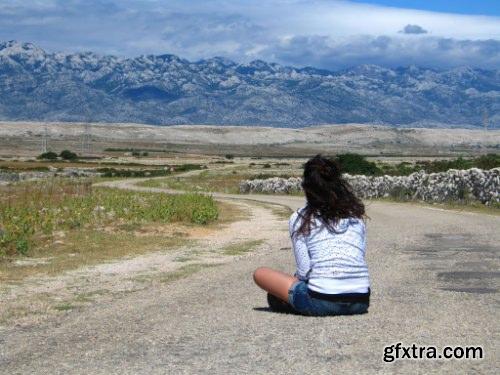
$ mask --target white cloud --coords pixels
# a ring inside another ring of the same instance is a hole
[[[270,46],[266,52],[269,57],[279,61],[293,61],[295,65],[303,66],[307,65],[333,69],[337,69],[369,63],[385,66],[394,67],[413,64],[429,67],[436,67],[451,68],[456,66],[467,65],[478,66],[488,68],[497,68],[500,64],[500,41],[494,40],[477,41],[459,40],[450,38],[430,37],[413,39],[399,37],[361,35],[341,38],[333,38],[322,36],[299,36],[274,45]]]
[[[71,50],[84,49],[102,53],[112,53],[126,55],[173,53],[194,60],[218,55],[241,61],[259,58],[294,65],[314,65],[330,69],[363,63],[375,63],[385,65],[405,65],[416,63],[428,66],[453,66],[465,64],[486,67],[499,66],[500,17],[493,17],[450,14],[376,6],[345,1],[313,0],[215,0],[211,1],[195,0],[58,0],[35,1],[3,0],[0,4],[0,40],[14,39],[33,42],[50,50]],[[399,32],[406,25],[417,25],[429,33],[408,35]]]

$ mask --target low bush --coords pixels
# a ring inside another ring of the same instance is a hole
[[[382,175],[383,171],[373,162],[368,161],[364,156],[358,154],[350,153],[343,154],[338,154],[335,159],[340,165],[341,169],[343,173],[365,175]]]
[[[167,167],[169,168],[157,169],[120,169],[108,167],[104,168],[98,168],[96,172],[102,173],[103,177],[157,177],[170,175],[172,171],[179,172],[187,172],[185,171],[204,169],[205,166],[197,164],[191,164],[183,164]]]
[[[427,173],[434,173],[445,172],[451,169],[465,170],[472,168],[477,168],[487,170],[500,167],[500,154],[487,154],[479,157],[466,159],[462,157],[459,157],[455,159],[445,160],[423,161],[418,161],[413,164],[405,161],[395,165],[382,164],[381,168],[384,174],[396,176],[400,175],[405,176],[409,175],[414,172],[423,171]]]
[[[59,156],[63,159],[72,161],[78,159],[78,158],[77,154],[69,150],[63,150],[60,154]]]
[[[186,164],[176,165],[172,165],[171,167],[174,171],[179,172],[184,172],[194,170],[206,169],[206,166],[198,164],[192,164],[188,163]]]
[[[44,153],[43,153],[38,156],[37,158],[43,160],[55,160],[59,157],[58,156],[55,152],[49,151]]]
[[[484,169],[491,169],[500,167],[500,154],[488,154],[480,157],[476,159],[475,163],[477,168]]]
[[[127,169],[105,168],[98,168],[96,172],[102,173],[102,177],[153,177],[166,176],[170,174],[170,170],[166,169]]]

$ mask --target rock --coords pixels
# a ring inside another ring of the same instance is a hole
[[[467,170],[449,170],[445,172],[427,174],[423,171],[416,172],[408,176],[370,176],[345,174],[344,176],[351,185],[354,192],[361,198],[370,198],[391,197],[434,202],[475,200],[488,205],[495,202],[500,202],[500,167],[489,170],[481,170],[477,168]],[[244,180],[240,184],[240,193],[260,192],[267,193],[284,193],[289,194],[301,190],[301,178],[294,177],[287,179],[275,177],[267,179]]]

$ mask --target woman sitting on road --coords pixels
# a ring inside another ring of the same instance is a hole
[[[308,203],[292,215],[289,221],[289,227],[297,269],[295,277],[266,267],[259,267],[254,273],[254,279],[257,285],[268,292],[268,302],[273,310],[284,312],[293,312],[305,315],[321,316],[328,315],[345,315],[366,313],[369,307],[370,285],[368,271],[365,259],[366,233],[364,220],[365,216],[364,204],[353,194],[347,181],[342,178],[339,166],[336,162],[317,155],[305,164],[302,186]]]

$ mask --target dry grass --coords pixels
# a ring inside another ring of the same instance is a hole
[[[276,169],[272,170],[263,169],[259,167],[252,168],[247,165],[235,165],[234,167],[225,169],[206,170],[196,174],[192,174],[188,176],[171,176],[160,179],[151,179],[138,184],[141,186],[167,188],[184,191],[197,192],[218,192],[231,194],[235,194],[239,193],[239,185],[241,181],[247,179],[277,177],[289,177],[297,174],[293,171]]]
[[[244,220],[248,218],[250,214],[250,210],[239,205],[233,204],[226,201],[217,201],[219,212],[219,216],[216,222],[207,225],[208,228],[213,228],[215,229],[222,225],[228,224],[233,222],[238,221]]]
[[[66,237],[42,248],[34,250],[30,258],[15,258],[5,259],[0,262],[0,283],[14,283],[22,281],[26,277],[42,275],[56,275],[65,271],[101,263],[129,256],[135,256],[149,252],[161,250],[170,250],[188,243],[189,238],[182,234],[166,236],[157,234],[139,236],[132,232],[118,230],[112,233],[89,230],[70,232]],[[189,234],[189,228],[186,228],[184,233]]]
[[[205,263],[191,263],[183,266],[177,269],[172,271],[150,274],[137,276],[132,279],[135,282],[151,284],[152,283],[169,283],[189,276],[201,270],[201,269],[215,267],[222,265],[221,263],[213,263],[209,264]]]
[[[232,244],[228,245],[222,249],[222,253],[225,255],[235,256],[244,254],[251,251],[255,248],[262,244],[265,241],[261,240],[248,240],[250,241],[246,241]]]
[[[270,209],[273,214],[279,219],[284,220],[288,220],[293,212],[293,210],[289,207],[278,204],[274,204],[261,202],[257,201],[252,201],[253,204],[269,209]]]
[[[186,191],[213,192],[221,192],[234,194],[238,193],[240,181],[248,177],[248,175],[220,173],[221,172],[203,171],[201,173],[184,177],[171,177],[160,179],[149,180],[139,184],[140,186],[169,188],[172,189]]]
[[[135,224],[121,225],[117,227],[107,227],[105,231],[86,230],[82,231],[75,231],[58,238],[42,247],[33,250],[29,258],[23,257],[15,257],[4,259],[0,262],[0,283],[17,283],[30,276],[47,275],[55,275],[84,266],[89,266],[126,257],[130,257],[161,250],[166,251],[173,250],[186,245],[191,241],[204,237],[235,221],[242,220],[249,216],[249,212],[239,206],[224,202],[218,202],[219,212],[219,219],[215,222],[205,226],[201,226],[193,224],[161,224],[139,225]]]

